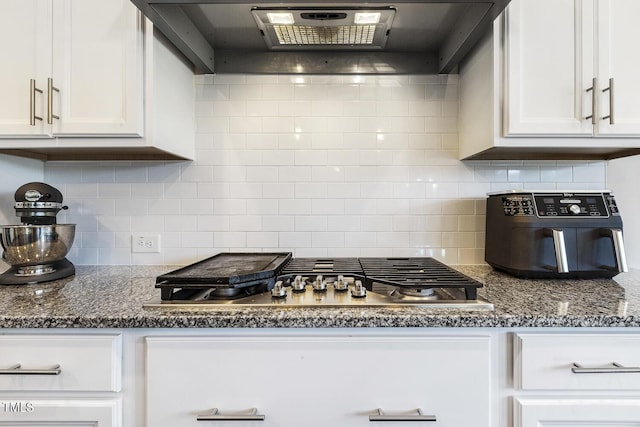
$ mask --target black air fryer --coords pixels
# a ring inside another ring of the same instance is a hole
[[[627,269],[622,233],[622,220],[613,196],[609,191],[551,192],[513,191],[488,194],[486,219],[485,261],[493,267],[518,277],[531,278],[610,278]]]

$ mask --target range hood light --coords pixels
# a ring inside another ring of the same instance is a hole
[[[272,12],[267,14],[268,19],[271,24],[286,25],[290,25],[294,24],[294,18],[292,13],[282,12]]]
[[[378,12],[355,12],[354,23],[357,25],[363,25],[378,24],[380,19],[381,14]]]

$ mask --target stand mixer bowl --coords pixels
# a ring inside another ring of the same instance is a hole
[[[47,264],[64,259],[71,248],[75,235],[75,224],[53,224],[51,225],[12,225],[0,226],[0,242],[4,251],[3,260],[12,266],[26,266]]]

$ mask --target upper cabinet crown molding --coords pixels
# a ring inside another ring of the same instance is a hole
[[[460,157],[464,159],[608,159],[640,153],[640,104],[636,101],[640,95],[640,81],[631,77],[640,64],[638,58],[630,54],[640,41],[640,31],[630,17],[640,15],[640,2],[631,0],[513,0],[495,24],[493,33],[480,43],[460,67]]]
[[[192,69],[178,56],[163,53],[171,48],[154,37],[154,28],[128,0],[2,0],[3,13],[0,17],[0,46],[12,64],[8,76],[0,81],[0,89],[6,95],[0,103],[0,152],[45,160],[169,160],[190,159],[194,158],[193,127],[194,94]],[[183,107],[174,111],[176,121],[158,120],[158,115],[169,109],[165,104]],[[174,100],[158,89],[159,81],[172,80]]]

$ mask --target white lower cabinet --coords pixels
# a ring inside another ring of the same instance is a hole
[[[29,427],[33,426],[44,427],[50,426],[55,427],[67,426],[82,427],[122,427],[121,399],[104,399],[100,400],[76,399],[47,400],[43,399],[12,399],[4,400],[0,396],[0,426],[12,426]]]
[[[548,333],[532,332],[515,334],[514,351],[514,382],[515,386],[513,402],[514,427],[534,427],[581,426],[599,427],[622,426],[640,426],[640,333]]]
[[[29,427],[33,426],[122,427],[122,399],[119,393],[122,389],[122,336],[118,334],[87,333],[83,334],[61,334],[36,333],[30,334],[0,334],[0,426],[14,426]]]
[[[203,426],[209,425],[283,427],[374,426],[386,421],[394,421],[391,426],[419,420],[442,427],[490,427],[491,399],[490,336],[445,336],[275,336],[218,337],[212,336],[146,337],[146,419],[148,427]]]
[[[514,412],[515,416],[514,427],[576,427],[580,426],[601,427],[623,426],[625,427],[640,426],[640,399],[627,399],[561,398],[548,399],[540,398],[517,398],[515,402]]]

